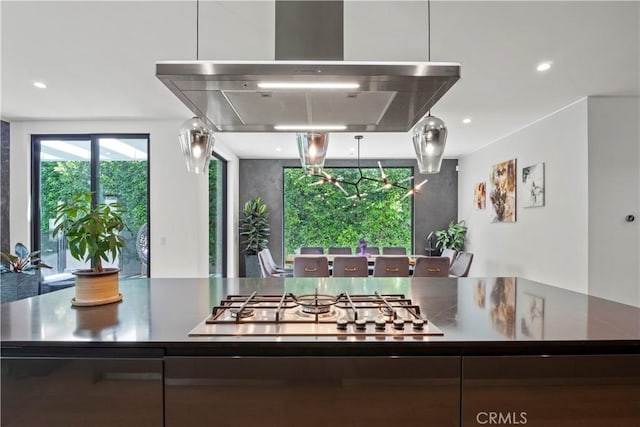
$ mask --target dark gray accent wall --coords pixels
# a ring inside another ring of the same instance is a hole
[[[414,254],[424,254],[426,236],[432,231],[445,228],[453,220],[457,220],[458,204],[458,176],[456,170],[458,159],[444,159],[440,174],[430,175],[420,175],[415,159],[385,160],[381,162],[384,167],[413,167],[417,183],[425,178],[429,179],[414,200]],[[270,217],[271,237],[269,243],[269,247],[277,263],[281,264],[283,259],[283,167],[300,167],[300,162],[296,159],[271,159],[265,160],[241,159],[239,163],[239,200],[241,212],[246,201],[260,196],[268,206]],[[355,167],[355,159],[326,161],[325,167]],[[362,167],[377,167],[377,160],[361,160]],[[239,274],[244,276],[244,254],[240,251]]]
[[[11,250],[10,245],[10,124],[4,121],[0,121],[0,138],[1,142],[0,151],[0,247],[2,251]]]

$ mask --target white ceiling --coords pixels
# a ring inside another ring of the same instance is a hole
[[[446,121],[450,131],[445,156],[457,157],[474,151],[586,96],[638,96],[640,92],[640,1],[606,2],[432,1],[431,60],[461,62],[463,76],[431,112]],[[1,1],[1,113],[3,120],[113,120],[186,119],[192,114],[155,76],[155,61],[196,59],[195,1],[99,2],[95,1],[37,2]],[[345,60],[427,60],[426,1],[345,1]],[[274,1],[200,1],[199,59],[270,60],[274,55]],[[223,133],[216,137],[241,158],[297,158],[294,134],[269,134]],[[362,158],[410,158],[415,156],[408,134],[369,133],[362,141]],[[332,133],[328,157],[355,157],[353,134]],[[543,60],[554,62],[552,68],[544,74],[536,71],[535,66]],[[42,91],[31,86],[34,81],[45,81],[49,87]],[[473,119],[467,126],[461,122],[466,116]]]

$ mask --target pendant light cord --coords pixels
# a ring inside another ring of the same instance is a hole
[[[430,52],[430,40],[431,42],[430,35],[430,31],[431,27],[430,20],[430,0],[428,0],[427,3],[428,26],[428,32],[427,36],[428,46],[428,59],[429,63],[431,61]]]
[[[196,59],[198,62],[199,58],[199,0],[196,0]]]
[[[431,42],[430,33],[431,28],[430,17],[430,0],[427,0],[427,20],[428,26],[427,37],[428,57],[428,62],[431,62],[430,49]],[[428,116],[431,116],[431,109],[429,109],[428,114]]]

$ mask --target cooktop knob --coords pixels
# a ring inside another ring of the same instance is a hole
[[[398,330],[402,330],[404,329],[404,325],[405,323],[403,319],[394,319],[393,322],[394,329]]]
[[[386,326],[386,321],[383,319],[378,318],[378,319],[375,320],[375,329],[381,331],[385,330]]]
[[[423,330],[424,328],[425,321],[422,319],[415,318],[417,319],[413,319],[412,323],[413,325],[413,329],[419,330]]]
[[[348,323],[346,319],[338,319],[336,323],[336,326],[338,330],[345,330],[347,329],[347,325]]]
[[[366,329],[366,320],[362,319],[357,319],[355,322],[355,326],[357,330],[361,330],[361,331]]]

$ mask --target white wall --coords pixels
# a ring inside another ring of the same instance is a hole
[[[589,201],[589,293],[598,296],[620,302],[640,306],[640,198],[639,194],[640,182],[640,134],[639,125],[640,110],[639,105],[640,99],[636,97],[590,97],[588,101]],[[630,213],[636,217],[635,222],[626,222],[624,217]]]
[[[460,159],[458,195],[459,199],[459,218],[464,219],[469,227],[466,250],[475,253],[470,276],[490,276],[515,275],[585,293],[588,293],[588,241],[587,100],[583,99],[480,150]],[[475,210],[473,203],[474,184],[484,181],[489,185],[489,171],[492,164],[517,158],[517,176],[520,181],[522,168],[543,161],[545,165],[545,206],[536,208],[522,208],[517,200],[517,221],[512,223],[491,223],[489,217],[489,199],[485,210]]]
[[[178,120],[158,121],[57,121],[39,122],[33,121],[11,122],[11,235],[13,241],[30,242],[30,144],[31,134],[100,133],[150,133],[150,175],[151,277],[208,277],[208,181],[206,175],[187,174],[183,159],[177,141],[177,134],[182,121]],[[228,215],[231,224],[237,216],[237,159],[228,148],[221,144],[217,144],[216,151],[229,160],[229,184]],[[228,268],[230,275],[237,271],[237,234],[230,232],[228,238]]]

